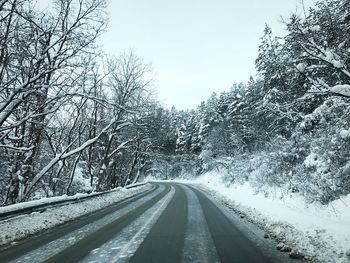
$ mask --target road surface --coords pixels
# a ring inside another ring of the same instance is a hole
[[[132,262],[199,262],[291,262],[287,255],[276,250],[276,243],[272,240],[263,238],[264,233],[256,227],[239,216],[202,191],[191,186],[174,183],[154,183],[154,188],[151,190],[82,218],[55,228],[11,246],[0,248],[0,262]]]

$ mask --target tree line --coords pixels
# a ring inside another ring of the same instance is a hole
[[[270,27],[266,26],[259,47],[256,65],[258,76],[250,79],[247,83],[234,84],[229,91],[213,95],[200,105],[196,110],[176,113],[170,112],[163,118],[170,118],[177,132],[168,128],[173,148],[174,157],[170,160],[173,176],[188,176],[214,171],[225,175],[225,183],[243,183],[248,182],[258,191],[262,191],[266,194],[274,194],[278,188],[282,193],[297,192],[305,196],[307,201],[325,203],[350,193],[350,31],[350,0],[328,0],[319,2],[302,16],[294,15],[284,21],[287,31],[284,37],[274,36]]]

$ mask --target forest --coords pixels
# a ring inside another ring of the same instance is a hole
[[[225,184],[249,184],[257,190],[268,194],[278,189],[303,195],[306,201],[326,204],[350,193],[350,0],[322,0],[302,15],[295,14],[284,20],[287,32],[285,36],[276,36],[267,24],[262,35],[255,64],[258,74],[243,83],[234,83],[230,89],[219,94],[213,94],[193,110],[180,111],[175,108],[167,109],[158,102],[154,92],[151,66],[133,52],[122,53],[117,57],[105,54],[96,42],[107,26],[106,0],[57,0],[50,11],[40,9],[34,0],[0,0],[0,204],[6,205],[44,197],[107,190],[136,182],[150,176],[161,179],[192,178],[213,170],[219,171],[225,175]]]

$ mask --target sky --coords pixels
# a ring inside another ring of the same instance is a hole
[[[219,93],[230,88],[234,82],[246,82],[250,77],[256,74],[254,63],[257,56],[258,48],[265,24],[269,25],[275,35],[281,36],[285,34],[284,25],[281,21],[281,17],[288,18],[291,14],[296,12],[302,14],[301,0],[155,0],[111,0],[108,8],[109,18],[109,25],[106,33],[99,38],[99,43],[106,53],[117,56],[123,52],[133,51],[147,63],[151,63],[154,74],[154,87],[162,105],[169,108],[174,105],[177,109],[190,109],[195,107],[210,96],[214,92]],[[303,0],[306,8],[314,5],[315,0]]]

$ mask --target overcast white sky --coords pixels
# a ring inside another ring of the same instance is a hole
[[[234,82],[246,82],[250,76],[255,74],[254,62],[257,55],[257,50],[266,22],[276,35],[284,35],[284,26],[280,21],[280,16],[287,17],[294,12],[302,13],[301,0],[156,0],[111,0],[109,8],[109,25],[108,32],[103,35],[99,42],[107,53],[116,55],[126,51],[132,50],[146,61],[151,63],[155,73],[155,84],[159,99],[164,106],[169,107],[174,105],[179,109],[194,108],[202,101],[207,99],[213,91],[218,92],[229,89]],[[306,6],[314,5],[315,0],[304,0]]]

